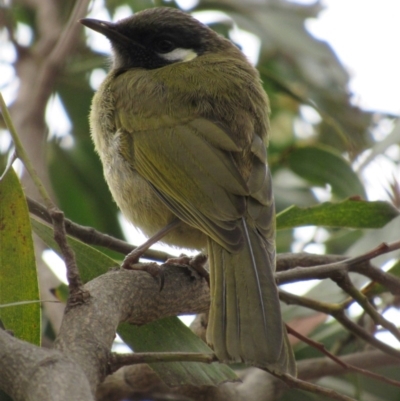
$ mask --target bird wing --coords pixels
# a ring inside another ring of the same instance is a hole
[[[160,117],[157,121],[157,127],[149,118],[147,126],[144,118],[139,119],[140,124],[132,124],[133,120],[120,113],[118,117],[120,133],[128,136],[131,144],[130,156],[126,158],[143,178],[147,181],[169,209],[183,221],[202,231],[230,252],[235,252],[242,248],[244,239],[241,224],[241,217],[248,215],[264,238],[273,237],[273,228],[270,223],[274,214],[269,206],[272,202],[271,186],[265,162],[266,153],[264,144],[258,136],[254,135],[252,150],[254,154],[252,170],[246,183],[235,162],[233,153],[243,151],[235,143],[227,132],[208,119],[198,118],[186,121],[175,121],[169,116]]]

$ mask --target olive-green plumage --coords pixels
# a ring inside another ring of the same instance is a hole
[[[171,8],[155,8],[139,13],[115,24],[86,19],[81,23],[109,37],[113,50],[113,67],[94,98],[90,119],[93,141],[103,163],[105,177],[115,200],[126,217],[150,236],[178,217],[184,222],[162,240],[166,243],[188,248],[207,249],[210,264],[211,300],[207,339],[222,362],[243,362],[277,372],[295,373],[295,362],[281,318],[279,300],[273,274],[275,266],[275,215],[270,176],[266,163],[266,144],[268,133],[268,101],[257,73],[237,47],[188,15]]]

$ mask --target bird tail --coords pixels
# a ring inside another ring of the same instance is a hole
[[[212,239],[208,238],[208,249],[210,269],[211,304],[207,334],[207,341],[213,348],[219,360],[227,363],[240,362],[266,369],[274,373],[288,373],[292,375],[296,374],[295,360],[281,316],[278,293],[274,278],[275,262],[274,243],[262,238],[254,228],[250,227],[243,218],[243,229],[245,240],[244,247],[237,253],[230,253]]]

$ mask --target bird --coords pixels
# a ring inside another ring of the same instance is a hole
[[[178,218],[181,223],[161,240],[169,245],[206,251],[209,263],[211,300],[206,338],[218,359],[224,363],[242,363],[264,369],[276,374],[296,374],[295,359],[281,315],[277,286],[274,279],[275,263],[275,211],[270,170],[267,164],[267,146],[269,131],[269,103],[258,72],[236,45],[187,13],[170,7],[157,7],[141,11],[114,23],[87,18],[80,20],[82,24],[108,38],[112,51],[110,71],[93,97],[90,115],[91,136],[103,166],[104,175],[114,199],[125,217],[150,237]]]

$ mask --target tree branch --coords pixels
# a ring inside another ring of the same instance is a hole
[[[123,256],[135,249],[135,246],[106,234],[100,232],[91,227],[83,226],[75,223],[69,219],[65,217],[65,225],[67,233],[89,245],[100,246],[121,253]],[[52,224],[52,219],[48,211],[43,205],[28,196],[27,201],[30,212],[36,216],[49,223]],[[168,259],[173,257],[173,256],[165,252],[148,249],[143,255],[145,258],[160,262],[164,262]]]
[[[203,312],[209,308],[209,289],[204,279],[192,280],[184,269],[169,265],[165,272],[165,287],[160,293],[158,282],[145,272],[120,269],[107,273],[86,284],[84,288],[92,294],[89,302],[77,305],[65,313],[59,335],[55,343],[55,350],[42,349],[14,338],[1,330],[0,345],[0,386],[17,401],[29,399],[33,401],[56,400],[62,401],[77,400],[91,400],[87,392],[89,385],[93,394],[99,384],[109,373],[109,363],[112,359],[110,350],[119,323],[124,322],[140,325],[162,318],[182,314]],[[60,391],[55,379],[52,386],[48,384],[56,376],[63,381]],[[71,397],[71,391],[63,392],[64,388],[75,389]],[[36,392],[31,393],[33,385],[37,388]],[[27,358],[26,363],[19,363],[23,358]],[[64,375],[64,369],[73,373]],[[78,388],[87,390],[78,392]],[[44,386],[47,392],[42,392]]]
[[[37,401],[45,401],[49,400],[64,401],[70,400],[83,401],[95,401],[88,382],[81,367],[75,362],[56,350],[42,349],[12,336],[0,328],[0,387],[16,401],[24,401],[28,400]]]
[[[310,392],[314,394],[322,395],[334,400],[341,401],[356,401],[355,399],[339,393],[331,389],[327,388],[296,378],[286,374],[282,378],[283,380],[289,387],[305,391]]]
[[[359,263],[363,264],[362,270],[364,275],[368,276],[372,274],[374,278],[384,285],[395,295],[400,294],[400,279],[390,274],[380,271],[380,274],[376,274],[377,269],[371,265],[366,267],[365,263],[371,259],[382,254],[391,252],[400,248],[400,240],[389,244],[382,244],[373,250],[359,256],[335,262],[305,268],[303,267],[295,267],[288,270],[276,272],[276,276],[278,284],[290,283],[302,280],[320,279],[331,278],[337,273],[341,274],[353,271],[353,266],[357,266]],[[355,271],[360,271],[360,267],[356,267]],[[382,276],[386,279],[381,280]],[[323,258],[322,254],[319,258]]]
[[[77,306],[65,314],[55,347],[73,358],[83,369],[94,391],[98,385],[108,373],[111,346],[118,326],[122,321],[137,325],[142,325],[161,318],[182,314],[203,312],[209,309],[209,290],[205,280],[193,280],[187,275],[185,270],[171,265],[165,271],[165,283],[163,291],[159,291],[158,281],[154,279],[148,274],[142,271],[121,269],[113,271],[99,277],[85,285],[86,290],[90,292],[91,296],[90,302]]]
[[[288,304],[294,304],[318,311],[332,316],[348,330],[355,335],[376,348],[381,350],[381,351],[400,359],[400,351],[377,339],[360,326],[347,317],[344,310],[347,303],[343,304],[332,304],[314,300],[303,296],[298,296],[279,289],[279,296],[282,301]]]

